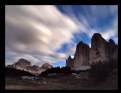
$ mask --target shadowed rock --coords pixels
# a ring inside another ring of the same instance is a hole
[[[107,61],[112,60],[110,59],[114,59],[117,60],[118,58],[118,47],[112,39],[110,39],[108,43],[102,36],[100,36],[102,35],[98,33],[94,33],[91,39],[91,48],[89,48],[89,46],[83,42],[81,41],[77,44],[76,51],[73,59],[69,56],[67,60],[66,61],[66,65],[71,67],[72,69],[76,69],[81,67],[82,66],[87,66],[91,64],[93,63],[91,62]]]
[[[72,58],[70,57],[72,56],[69,56],[66,61],[66,66],[73,68],[74,66],[74,62]]]

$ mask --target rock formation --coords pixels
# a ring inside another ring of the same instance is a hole
[[[70,67],[74,67],[74,62],[72,58],[71,57],[70,55],[66,61],[66,66]]]
[[[18,60],[18,62],[15,62],[13,65],[14,68],[18,69],[25,70],[27,66],[31,66],[31,62],[28,61],[22,58],[23,59]]]
[[[48,63],[44,63],[41,67],[43,69],[51,69],[53,66]]]
[[[89,59],[90,63],[94,62],[103,61],[108,61],[109,53],[108,47],[108,43],[99,33],[95,33],[92,37],[91,42],[90,57],[90,61]]]
[[[66,66],[68,66],[72,68],[73,69],[78,69],[82,67],[80,66],[88,66],[94,62],[105,61],[107,61],[113,59],[117,60],[118,58],[118,47],[112,39],[109,40],[109,42],[104,39],[101,35],[102,34],[96,33],[92,36],[91,43],[91,48],[89,48],[89,46],[81,41],[77,44],[76,51],[73,59],[69,56],[67,60],[66,61]]]
[[[110,39],[109,42],[109,51],[110,57],[108,58],[113,59],[118,59],[118,47],[112,39]]]
[[[90,50],[89,46],[81,41],[81,42],[78,43],[77,46],[74,58],[73,57],[74,63],[74,68],[78,68],[83,65],[89,65],[89,50],[90,52],[89,48]]]
[[[66,61],[66,65],[72,68],[73,69],[78,69],[82,66],[86,66],[84,65],[88,66],[89,64],[89,53],[90,49],[88,45],[81,41],[77,44],[75,55],[73,59],[72,59],[70,55]]]
[[[27,60],[22,58],[23,59],[19,59],[18,62],[13,63],[15,64],[9,65],[6,67],[18,69],[22,70],[27,71],[34,74],[40,74],[41,72],[46,70],[52,68],[52,65],[51,65],[47,63],[44,64],[40,67],[36,65],[31,66],[33,65],[30,64],[32,63]]]

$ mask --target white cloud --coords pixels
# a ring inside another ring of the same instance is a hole
[[[70,49],[69,48],[68,55],[73,54],[76,52],[76,44],[75,46]]]
[[[109,30],[102,33],[101,32],[102,36],[103,37],[107,40],[108,40],[112,37],[116,35],[116,31],[115,33],[114,29],[109,29]]]
[[[113,23],[111,27],[110,28],[105,30],[105,31],[101,33],[103,37],[107,40],[111,39],[109,38],[117,37],[118,33],[118,16],[116,16],[115,20],[111,23]]]
[[[91,5],[89,6],[85,6],[83,7],[87,7],[89,8],[84,8],[84,10],[83,10],[85,14],[86,15],[82,15],[82,13],[80,13],[79,18],[81,24],[79,25],[83,26],[83,30],[81,26],[80,30],[81,30],[85,33],[91,38],[94,33],[101,33],[103,37],[107,40],[112,37],[117,35],[118,29],[118,6],[116,5],[98,5],[100,6],[95,5]],[[96,26],[92,28],[92,27],[89,26],[93,24],[95,24],[95,25],[99,23],[100,23],[101,19],[103,20],[109,18],[109,20],[113,20],[111,21],[113,22],[109,25],[108,23],[103,23],[101,24],[106,24],[104,28],[104,29],[100,27],[97,28]],[[114,20],[113,18],[111,19],[108,17],[110,16],[114,16]]]
[[[68,54],[69,53],[73,54],[75,53],[76,45],[70,47],[68,53],[65,54],[63,53],[56,53],[55,51],[59,49],[64,43],[68,43],[71,44],[75,42],[71,41],[72,37],[73,39],[73,33],[85,33],[91,38],[94,33],[99,32],[102,34],[102,35],[106,40],[112,37],[116,37],[118,30],[118,15],[116,18],[113,25],[102,31],[102,29],[90,28],[90,24],[96,23],[98,18],[107,16],[109,14],[116,14],[117,12],[117,6],[110,6],[109,10],[104,11],[105,9],[104,7],[92,6],[91,9],[91,14],[90,12],[85,10],[84,13],[86,14],[85,16],[80,14],[80,16],[79,21],[73,11],[69,8],[65,7],[65,10],[69,13],[68,16],[60,12],[55,6],[51,6],[47,5],[48,6],[43,5],[39,6],[38,5],[34,6],[28,5],[29,6],[18,5],[20,6],[14,5],[6,5],[5,8],[5,36],[6,56],[10,56],[11,54],[11,60],[6,59],[6,64],[10,63],[10,61],[15,62],[13,61],[17,59],[15,58],[25,57],[30,60],[30,59],[36,64],[40,64],[44,62],[47,62],[52,63],[58,60],[67,58]],[[51,58],[50,54],[51,55],[53,56]],[[116,38],[115,41],[117,40]]]
[[[83,6],[83,9],[82,9],[84,13],[81,13],[80,11],[78,18],[78,20],[72,9],[68,7],[68,10],[66,10],[66,7],[65,10],[66,11],[73,17],[78,25],[80,25],[80,31],[86,33],[91,40],[93,34],[96,33],[100,33],[104,39],[105,38],[107,41],[112,38],[115,42],[118,42],[118,36],[117,38],[118,32],[118,6],[116,5],[98,5],[100,6],[95,5],[91,5],[89,6]],[[102,29],[101,27],[97,28],[96,26],[92,28],[91,29],[90,25],[95,24],[101,23],[99,22],[102,21],[98,19],[104,19],[102,20],[109,18],[109,16],[112,16],[110,15],[114,16],[114,19],[110,22],[112,22],[110,25],[106,23],[103,23],[107,25]],[[91,46],[91,41],[89,44],[90,48]]]
[[[74,21],[70,18],[67,16],[63,14],[54,6],[24,6],[22,5],[18,6],[6,5],[5,10],[5,25],[6,29],[5,36],[6,34],[5,41],[6,47],[8,47],[10,51],[18,53],[17,56],[14,56],[13,54],[13,59],[23,57],[30,59],[33,61],[39,62],[39,60],[34,58],[33,55],[37,55],[44,56],[53,55],[57,56],[61,58],[65,58],[66,55],[64,54],[55,54],[55,51],[61,47],[61,45],[67,42],[71,42],[71,38],[73,37],[73,33],[77,31],[78,27]],[[20,53],[25,54],[23,53],[27,54],[23,56],[19,55]],[[6,49],[6,54],[7,56],[8,52]]]
[[[118,43],[118,37],[114,37],[113,40],[114,40],[117,45]]]
[[[74,55],[71,55],[72,60],[74,57]]]

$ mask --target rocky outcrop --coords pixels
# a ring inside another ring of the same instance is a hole
[[[33,65],[30,64],[32,63],[27,60],[22,58],[23,59],[21,59],[17,62],[14,63],[14,64],[6,66],[9,68],[13,68],[22,70],[27,71],[33,74],[40,74],[41,72],[46,70],[52,68],[52,65],[51,65],[47,63],[44,64],[40,67],[36,65],[31,66]]]
[[[41,67],[43,69],[51,69],[53,66],[48,63],[44,63]]]
[[[40,70],[40,67],[36,65],[33,65],[32,68],[35,72],[36,71]]]
[[[74,62],[72,58],[71,57],[70,55],[66,61],[66,66],[73,68],[74,66]]]
[[[90,49],[89,46],[81,41],[81,42],[78,43],[77,46],[74,58],[73,61],[74,59],[74,68],[77,68],[81,66],[82,65],[89,65],[89,53]]]
[[[112,59],[118,60],[118,46],[116,44],[115,49],[112,55]]]
[[[81,41],[82,42],[79,42],[76,48],[76,50],[74,58],[72,59],[70,55],[66,61],[66,65],[72,68],[73,69],[78,69],[82,66],[85,65],[89,65],[89,53],[90,49],[88,45]]]
[[[113,59],[118,59],[118,47],[112,39],[110,39],[109,42],[109,56],[110,54],[109,58],[110,60]]]
[[[32,71],[30,72],[35,71],[39,71],[40,69],[40,67],[36,65],[32,65],[34,66],[27,66],[26,69],[28,71]]]
[[[91,43],[90,56],[90,60],[89,61],[90,63],[94,62],[103,61],[107,61],[109,57],[108,43],[101,35],[102,34],[96,33],[92,36]]]
[[[109,42],[104,39],[101,35],[102,34],[96,33],[92,36],[91,43],[91,48],[88,48],[90,47],[86,44],[82,42],[82,41],[77,44],[76,51],[73,59],[69,56],[67,60],[66,61],[66,65],[71,67],[73,69],[78,69],[82,67],[83,66],[88,66],[94,62],[105,61],[111,60],[113,59],[117,60],[118,58],[118,47],[112,39],[109,40]]]
[[[25,70],[27,66],[31,66],[31,62],[29,62],[29,61],[22,58],[23,59],[18,60],[18,62],[15,62],[13,65],[14,68],[18,69]]]
[[[112,39],[110,39],[108,43],[99,33],[95,33],[92,37],[91,42],[90,57],[89,63],[90,61],[90,63],[95,62],[102,61],[106,61],[114,59],[117,60],[118,58],[118,47]]]

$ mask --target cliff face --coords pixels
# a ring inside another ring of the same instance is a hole
[[[91,41],[91,45],[90,56],[90,61],[89,59],[90,63],[94,62],[98,62],[99,60],[103,61],[107,61],[109,57],[108,43],[99,33],[95,33],[92,37]]]
[[[92,36],[91,41],[91,48],[88,48],[90,47],[86,44],[82,42],[82,41],[77,44],[76,50],[73,60],[70,56],[66,61],[66,65],[71,67],[73,69],[77,69],[81,67],[82,66],[88,66],[94,62],[103,61],[107,61],[113,59],[117,60],[118,58],[118,47],[114,42],[114,41],[110,39],[108,43],[106,40],[100,35],[102,34],[96,33]]]
[[[109,51],[110,57],[108,58],[112,59],[116,59],[114,60],[118,59],[118,47],[112,39],[110,39],[109,42]]]
[[[78,43],[75,54],[73,61],[74,61],[74,68],[77,68],[81,66],[82,65],[89,65],[89,53],[90,49],[89,46],[81,41],[81,42]]]
[[[70,67],[74,67],[74,62],[72,58],[71,57],[70,55],[66,61],[66,66]]]

